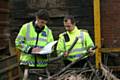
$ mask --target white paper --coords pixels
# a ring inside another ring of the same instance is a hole
[[[33,52],[36,54],[47,54],[52,53],[52,48],[57,42],[58,41],[54,41],[49,43],[43,48],[42,49],[40,52]]]

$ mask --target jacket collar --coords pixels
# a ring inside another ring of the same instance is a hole
[[[70,32],[67,31],[67,33],[72,34],[77,32],[78,30],[77,26],[74,26],[74,29]]]

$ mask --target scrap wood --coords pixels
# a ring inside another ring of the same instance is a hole
[[[67,73],[63,75],[59,75],[61,76],[56,78],[58,79],[55,80],[88,80],[84,75],[80,74],[76,74],[76,72],[72,71],[69,73]]]
[[[101,64],[101,69],[103,74],[106,78],[108,80],[120,80],[120,79],[119,79],[115,76],[112,74],[113,73],[109,71],[107,67],[107,66]]]

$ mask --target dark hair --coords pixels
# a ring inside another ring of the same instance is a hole
[[[49,15],[47,11],[48,10],[42,9],[40,10],[37,12],[36,12],[35,16],[39,18],[39,19],[48,20],[49,20]]]
[[[75,24],[75,20],[74,16],[70,15],[68,15],[64,17],[64,19],[65,23],[68,19],[70,19],[72,24]]]

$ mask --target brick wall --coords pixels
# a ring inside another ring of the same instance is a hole
[[[120,38],[120,0],[101,0],[101,32],[103,40],[102,44],[106,47],[120,47],[120,40],[119,42]]]

